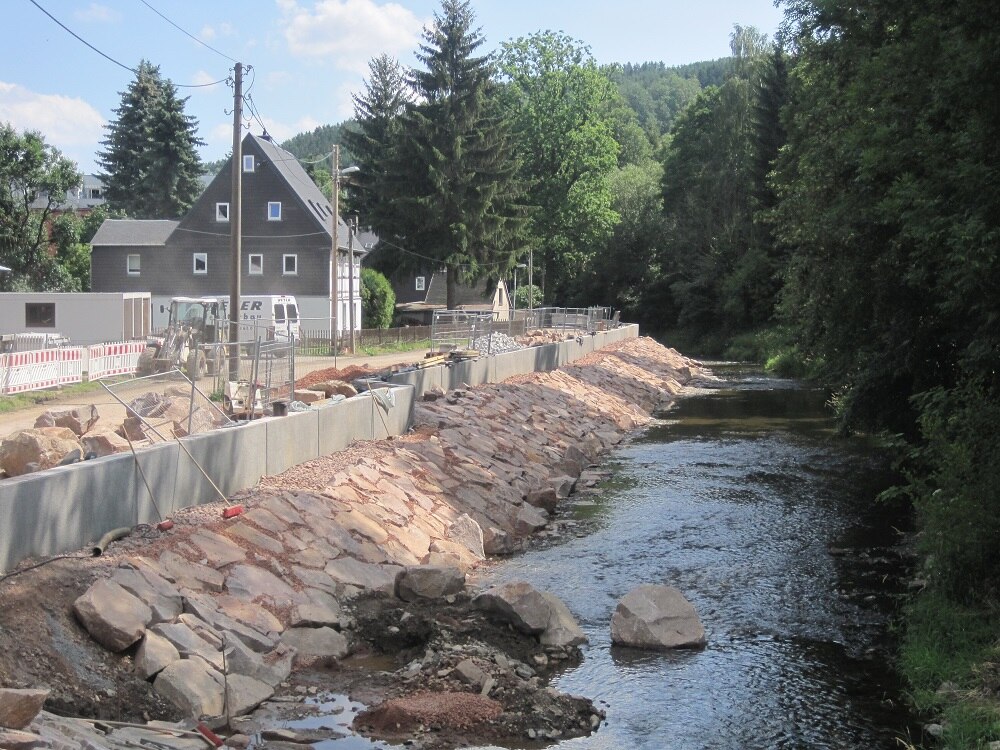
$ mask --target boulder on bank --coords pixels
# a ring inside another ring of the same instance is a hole
[[[409,566],[397,575],[395,586],[395,592],[397,597],[405,601],[413,601],[417,599],[438,599],[461,592],[465,584],[465,575],[459,568],[451,566]]]
[[[128,441],[108,427],[85,435],[81,439],[87,453],[101,457],[131,450]]]
[[[147,605],[120,585],[108,579],[99,579],[73,603],[73,609],[79,620],[94,639],[111,651],[118,652],[127,648],[143,637],[147,626],[152,622],[153,613]]]
[[[83,453],[81,444],[74,433],[69,428],[55,427],[19,430],[4,438],[0,444],[0,468],[9,476],[17,476],[57,466],[66,456],[75,451]]]
[[[27,727],[35,718],[41,710],[50,691],[39,689],[22,689],[0,688],[0,727],[18,730]]]
[[[347,398],[357,395],[358,392],[356,388],[348,382],[340,380],[329,380],[310,386],[311,390],[321,391],[325,394],[327,398],[337,395],[343,396]]]
[[[99,419],[99,415],[96,406],[90,405],[67,409],[50,409],[38,416],[34,424],[35,429],[46,427],[64,427],[69,429],[77,436],[81,436],[90,431]]]
[[[706,645],[705,631],[694,608],[677,588],[661,585],[642,585],[632,590],[620,600],[611,621],[612,644],[648,649],[702,648]]]
[[[473,606],[500,618],[524,633],[538,636],[541,643],[547,646],[575,646],[586,642],[587,638],[564,603],[554,595],[537,590],[527,582],[517,581],[490,588],[473,599]]]

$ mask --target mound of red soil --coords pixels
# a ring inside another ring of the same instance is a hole
[[[498,718],[502,712],[502,705],[493,699],[473,693],[449,692],[420,692],[407,696],[389,700],[358,715],[355,720],[355,727],[363,727],[381,734],[407,733],[420,726],[444,730],[466,730]]]
[[[343,369],[329,368],[312,372],[304,376],[296,381],[296,389],[307,389],[313,385],[331,380],[341,380],[349,383],[358,378],[362,378],[374,374],[376,371],[369,367],[353,365]]]

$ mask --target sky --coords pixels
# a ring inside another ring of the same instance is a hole
[[[124,91],[135,76],[129,69],[147,58],[188,97],[186,113],[198,119],[204,161],[224,158],[232,147],[233,92],[227,82],[236,61],[252,67],[243,83],[266,130],[279,142],[299,133],[353,116],[352,94],[362,92],[370,60],[384,52],[412,66],[423,28],[432,22],[441,0],[97,0],[4,0],[5,50],[0,61],[0,123],[9,123],[17,130],[37,130],[85,173],[97,173],[96,154]],[[561,31],[588,46],[598,64],[656,62],[673,65],[725,57],[734,24],[752,26],[774,38],[782,12],[767,0],[472,0],[476,21],[486,39],[482,51],[493,51],[503,42],[546,30]],[[39,6],[98,51],[89,48],[46,15]],[[250,129],[260,135],[261,125],[253,120]]]

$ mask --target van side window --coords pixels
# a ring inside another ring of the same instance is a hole
[[[274,318],[276,323],[285,323],[285,309],[283,304],[275,304],[273,308],[274,310]]]

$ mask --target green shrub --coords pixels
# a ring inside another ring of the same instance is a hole
[[[387,278],[379,272],[369,268],[363,268],[361,274],[361,286],[362,316],[363,326],[367,328],[388,328],[392,321],[396,300],[394,292]]]

